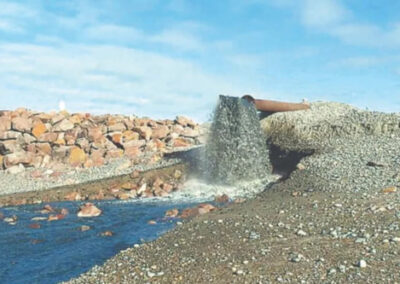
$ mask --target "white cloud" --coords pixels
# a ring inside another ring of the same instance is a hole
[[[143,32],[133,27],[124,26],[111,24],[99,24],[97,25],[93,25],[84,30],[84,34],[86,38],[101,40],[106,42],[113,41],[124,42],[128,42],[135,41],[144,37]]]
[[[177,30],[165,30],[160,33],[155,35],[148,38],[150,42],[161,43],[170,46],[180,50],[189,51],[200,51],[204,49],[204,45],[200,39],[193,35],[188,33]]]
[[[177,114],[186,114],[199,119],[205,119],[219,93],[236,94],[241,95],[240,88],[233,86],[229,79],[208,73],[191,62],[137,49],[114,46],[96,45],[75,45],[67,44],[55,47],[48,46],[17,44],[1,44],[0,49],[0,104],[4,106],[16,107],[22,104],[35,109],[43,109],[56,108],[60,99],[65,100],[68,108],[72,111],[87,111],[91,112],[95,109],[105,112],[132,113],[157,117],[172,117]]]
[[[21,33],[24,31],[23,28],[17,25],[13,22],[8,20],[2,19],[0,19],[0,31],[2,31],[8,33]]]
[[[348,12],[340,3],[334,0],[304,0],[302,4],[301,13],[303,23],[307,26],[314,28],[324,28],[332,26],[337,24],[344,20]]]

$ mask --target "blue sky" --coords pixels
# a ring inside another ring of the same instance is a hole
[[[66,101],[66,109],[72,112],[82,111],[96,113],[120,113],[159,118],[172,118],[178,114],[188,115],[200,121],[208,118],[220,93],[238,96],[248,92],[259,98],[293,101],[308,100],[331,100],[349,103],[362,108],[400,112],[400,1],[350,0],[345,1],[333,0],[138,0],[127,1],[109,0],[86,0],[28,1],[0,1],[0,109],[12,109],[22,106],[41,111],[57,109],[60,100]]]

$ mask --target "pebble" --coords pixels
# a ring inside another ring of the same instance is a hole
[[[367,266],[367,265],[366,261],[362,259],[362,260],[359,261],[358,266],[358,267],[362,268],[366,268]]]
[[[307,236],[307,233],[305,231],[301,230],[299,230],[299,232],[298,230],[296,234],[299,236]]]

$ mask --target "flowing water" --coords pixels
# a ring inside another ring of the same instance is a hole
[[[188,180],[181,190],[166,198],[128,201],[104,201],[95,203],[104,213],[98,217],[90,218],[78,218],[75,214],[81,202],[66,202],[50,203],[55,208],[67,208],[70,212],[65,219],[54,221],[33,221],[32,217],[45,216],[39,212],[43,205],[33,205],[4,208],[0,210],[6,217],[17,215],[19,219],[14,226],[0,220],[0,283],[55,283],[75,277],[88,270],[95,265],[99,265],[120,251],[135,244],[155,239],[175,226],[177,219],[163,219],[165,211],[172,208],[181,209],[194,206],[201,202],[212,201],[216,195],[226,194],[232,198],[253,196],[279,177],[272,176],[265,139],[261,132],[258,118],[255,108],[245,100],[229,97],[221,96],[214,114],[214,119],[202,163],[202,178]],[[101,233],[108,230],[113,231],[114,235],[110,237],[102,237]],[[91,226],[90,230],[82,232],[79,228],[83,225]],[[41,227],[35,230],[29,226],[33,223],[40,223]],[[148,220],[157,220],[157,225],[148,225]]]
[[[271,172],[268,149],[266,143],[266,139],[261,130],[258,116],[255,107],[247,101],[236,97],[220,96],[218,104],[215,110],[210,132],[205,151],[205,169],[207,179],[213,183],[221,183],[234,185],[239,182],[261,179],[269,176]]]
[[[43,205],[34,205],[2,208],[1,212],[7,217],[14,215],[18,216],[18,220],[15,225],[10,225],[4,221],[0,221],[0,283],[56,283],[75,277],[96,265],[100,264],[120,251],[136,244],[155,239],[163,233],[174,227],[177,219],[163,220],[165,211],[172,208],[185,208],[195,205],[191,203],[174,203],[169,200],[159,201],[113,202],[96,202],[96,206],[103,210],[103,214],[98,217],[88,218],[77,218],[76,212],[80,204],[72,202],[50,203],[55,208],[66,208],[71,212],[64,219],[56,221],[32,221],[33,217],[47,217],[48,215],[39,212]],[[102,237],[101,233],[108,230],[115,233],[110,237]],[[38,223],[42,226],[38,229],[33,229],[28,226],[34,223]],[[80,228],[83,224],[92,227],[87,231],[81,231]],[[157,225],[146,224],[150,220],[157,220]]]

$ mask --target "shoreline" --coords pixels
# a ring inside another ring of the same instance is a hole
[[[272,188],[241,204],[234,204],[183,223],[156,240],[122,251],[102,265],[94,267],[86,273],[66,283],[189,283],[319,283],[324,281],[339,283],[375,283],[379,281],[394,283],[399,276],[398,267],[400,263],[399,227],[400,197],[399,191],[400,181],[392,177],[400,171],[396,150],[400,144],[400,138],[377,137],[369,136],[361,140],[345,138],[337,142],[334,150],[321,154],[308,156],[301,161],[302,167],[294,171],[288,179],[272,186]],[[374,166],[367,161],[377,161],[376,151],[380,152],[380,161],[385,167]],[[395,191],[384,191],[394,186]]]

